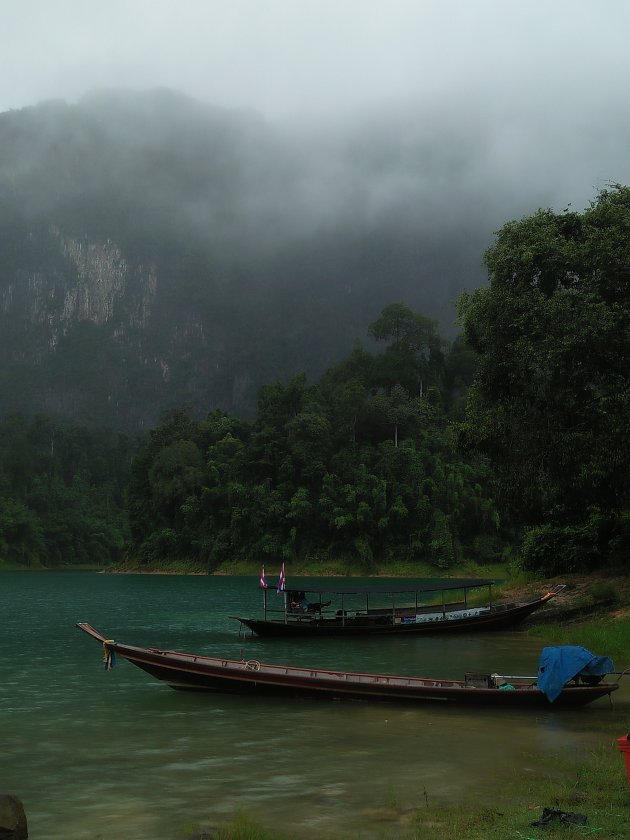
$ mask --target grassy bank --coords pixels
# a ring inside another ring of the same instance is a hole
[[[620,661],[624,668],[630,666],[630,617],[624,615],[618,616],[599,616],[595,621],[580,622],[575,625],[566,625],[560,622],[532,627],[528,633],[544,640],[545,644],[565,645],[578,644],[596,653],[602,653]]]
[[[419,791],[417,807],[403,810],[397,805],[395,787],[390,789],[374,818],[384,827],[375,833],[378,840],[426,840],[430,838],[455,838],[465,840],[535,840],[589,837],[611,840],[629,837],[628,816],[630,797],[624,762],[613,737],[603,738],[599,748],[580,760],[563,754],[523,756],[524,766],[515,767],[512,777],[504,780],[489,802],[487,797],[468,797],[457,802],[433,797],[428,790]],[[239,814],[234,820],[206,834],[201,830],[183,836],[221,840],[304,840],[304,835],[296,836],[265,827],[246,814]],[[584,825],[565,825],[557,817],[544,828],[530,825],[542,817],[544,807],[587,818]],[[361,835],[320,835],[320,840],[361,840]]]
[[[504,840],[510,838],[576,837],[593,835],[603,838],[628,837],[628,808],[630,796],[622,757],[613,738],[604,739],[599,748],[579,762],[571,756],[556,754],[541,760],[539,755],[532,756],[525,771],[519,767],[494,795],[492,802],[472,799],[457,803],[428,802],[426,807],[418,809],[412,817],[412,826],[406,837],[412,840],[429,837],[453,837],[469,840]],[[544,807],[586,816],[586,824],[565,826],[557,819],[546,827],[533,827],[530,823],[541,818]]]
[[[369,567],[347,559],[325,560],[310,558],[306,560],[296,560],[286,563],[286,576],[323,577],[329,576],[350,577],[400,577],[423,578],[448,577],[472,577],[504,579],[509,576],[508,567],[499,564],[481,565],[472,562],[462,563],[445,571],[429,563],[411,562],[395,562],[384,564],[375,564]],[[198,562],[182,560],[166,560],[159,563],[143,564],[132,558],[128,559],[107,570],[115,572],[138,573],[208,574],[208,569]],[[258,580],[262,566],[260,562],[240,561],[225,563],[213,570],[210,574],[221,575],[250,576]],[[281,566],[281,560],[265,561],[267,576],[273,578],[278,574]]]

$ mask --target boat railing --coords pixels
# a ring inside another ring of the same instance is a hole
[[[312,589],[307,591],[295,589],[285,590],[282,599],[268,598],[268,590],[264,587],[263,621],[275,624],[305,625],[314,628],[324,624],[328,630],[343,629],[348,623],[353,629],[372,624],[421,624],[440,621],[460,621],[464,624],[473,619],[480,619],[480,626],[488,614],[501,614],[498,621],[503,621],[503,615],[516,611],[518,607],[528,607],[532,610],[563,589],[563,584],[555,587],[539,600],[522,606],[514,603],[492,604],[492,581],[475,582],[462,581],[441,588],[397,589],[389,591],[385,588],[336,590]],[[480,596],[469,594],[482,586],[488,586],[488,596],[484,604]]]
[[[395,615],[396,617],[420,614],[442,613],[442,612],[462,609],[466,609],[466,603],[463,599],[459,601],[451,602],[445,604],[439,603],[429,605],[423,604],[395,607],[376,607],[365,610],[357,611],[370,616]]]
[[[496,673],[487,673],[469,672],[465,674],[464,683],[466,687],[487,688],[499,688],[516,683],[523,685],[537,686],[537,677],[530,676],[504,675]]]

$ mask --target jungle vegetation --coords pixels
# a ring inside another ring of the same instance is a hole
[[[390,304],[370,327],[372,338],[386,345],[383,353],[371,353],[358,344],[350,356],[328,370],[318,383],[311,385],[300,375],[285,384],[273,383],[261,388],[256,420],[247,424],[216,410],[197,423],[183,410],[172,412],[151,435],[150,441],[134,462],[129,492],[130,523],[135,550],[148,563],[170,558],[196,558],[211,570],[231,560],[269,560],[305,558],[315,562],[342,556],[366,571],[395,560],[426,560],[444,570],[466,555],[486,560],[500,558],[507,541],[492,495],[492,473],[485,458],[472,454],[460,457],[455,448],[454,421],[461,409],[461,393],[474,369],[474,356],[459,340],[447,351],[432,321],[400,304]]]
[[[88,429],[63,423],[40,414],[30,419],[14,413],[0,422],[0,565],[7,567],[47,568],[69,566],[107,566],[119,560],[129,537],[125,495],[132,459],[139,446],[132,438],[103,429]]]
[[[546,571],[578,571],[616,564],[627,565],[630,552],[630,201],[630,188],[613,184],[601,192],[584,212],[542,210],[521,220],[509,222],[499,231],[495,245],[486,254],[490,285],[460,298],[460,312],[466,341],[476,351],[479,362],[460,433],[460,446],[488,456],[497,477],[497,506],[508,512],[522,537],[521,556],[524,568]]]
[[[200,419],[184,406],[167,412],[138,450],[128,438],[77,429],[59,431],[52,444],[52,420],[8,418],[0,431],[0,555],[25,563],[106,562],[123,553],[141,564],[188,561],[210,571],[240,561],[345,560],[368,573],[399,561],[424,562],[445,571],[465,559],[486,563],[515,557],[525,569],[550,574],[627,566],[630,543],[630,263],[630,188],[612,184],[583,212],[543,210],[504,225],[485,256],[490,283],[458,299],[462,335],[447,345],[432,320],[400,303],[388,304],[369,328],[369,349],[361,344],[312,384],[304,374],[261,387],[255,418],[246,421],[216,409]]]

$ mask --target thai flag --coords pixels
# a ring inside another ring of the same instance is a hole
[[[286,586],[285,569],[285,565],[283,561],[281,568],[278,580],[277,589],[277,593],[281,593],[281,592],[285,591]]]
[[[259,584],[261,588],[266,589],[267,589],[267,584],[265,574],[265,569],[264,565],[263,565]]]

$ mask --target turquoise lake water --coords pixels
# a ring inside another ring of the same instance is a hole
[[[541,643],[517,632],[471,636],[290,641],[243,638],[232,616],[258,614],[262,601],[257,579],[240,577],[109,575],[84,572],[0,572],[1,637],[0,706],[0,789],[18,796],[25,806],[32,840],[177,840],[229,820],[240,810],[291,838],[402,838],[400,814],[424,803],[425,799],[455,798],[474,791],[489,796],[504,779],[529,772],[539,757],[560,751],[576,756],[626,733],[630,716],[630,685],[616,692],[613,710],[606,699],[578,711],[508,712],[370,703],[253,698],[173,691],[123,660],[110,673],[103,670],[100,645],[75,628],[76,621],[86,621],[117,641],[232,658],[356,670],[461,678],[466,671],[535,674]]]

